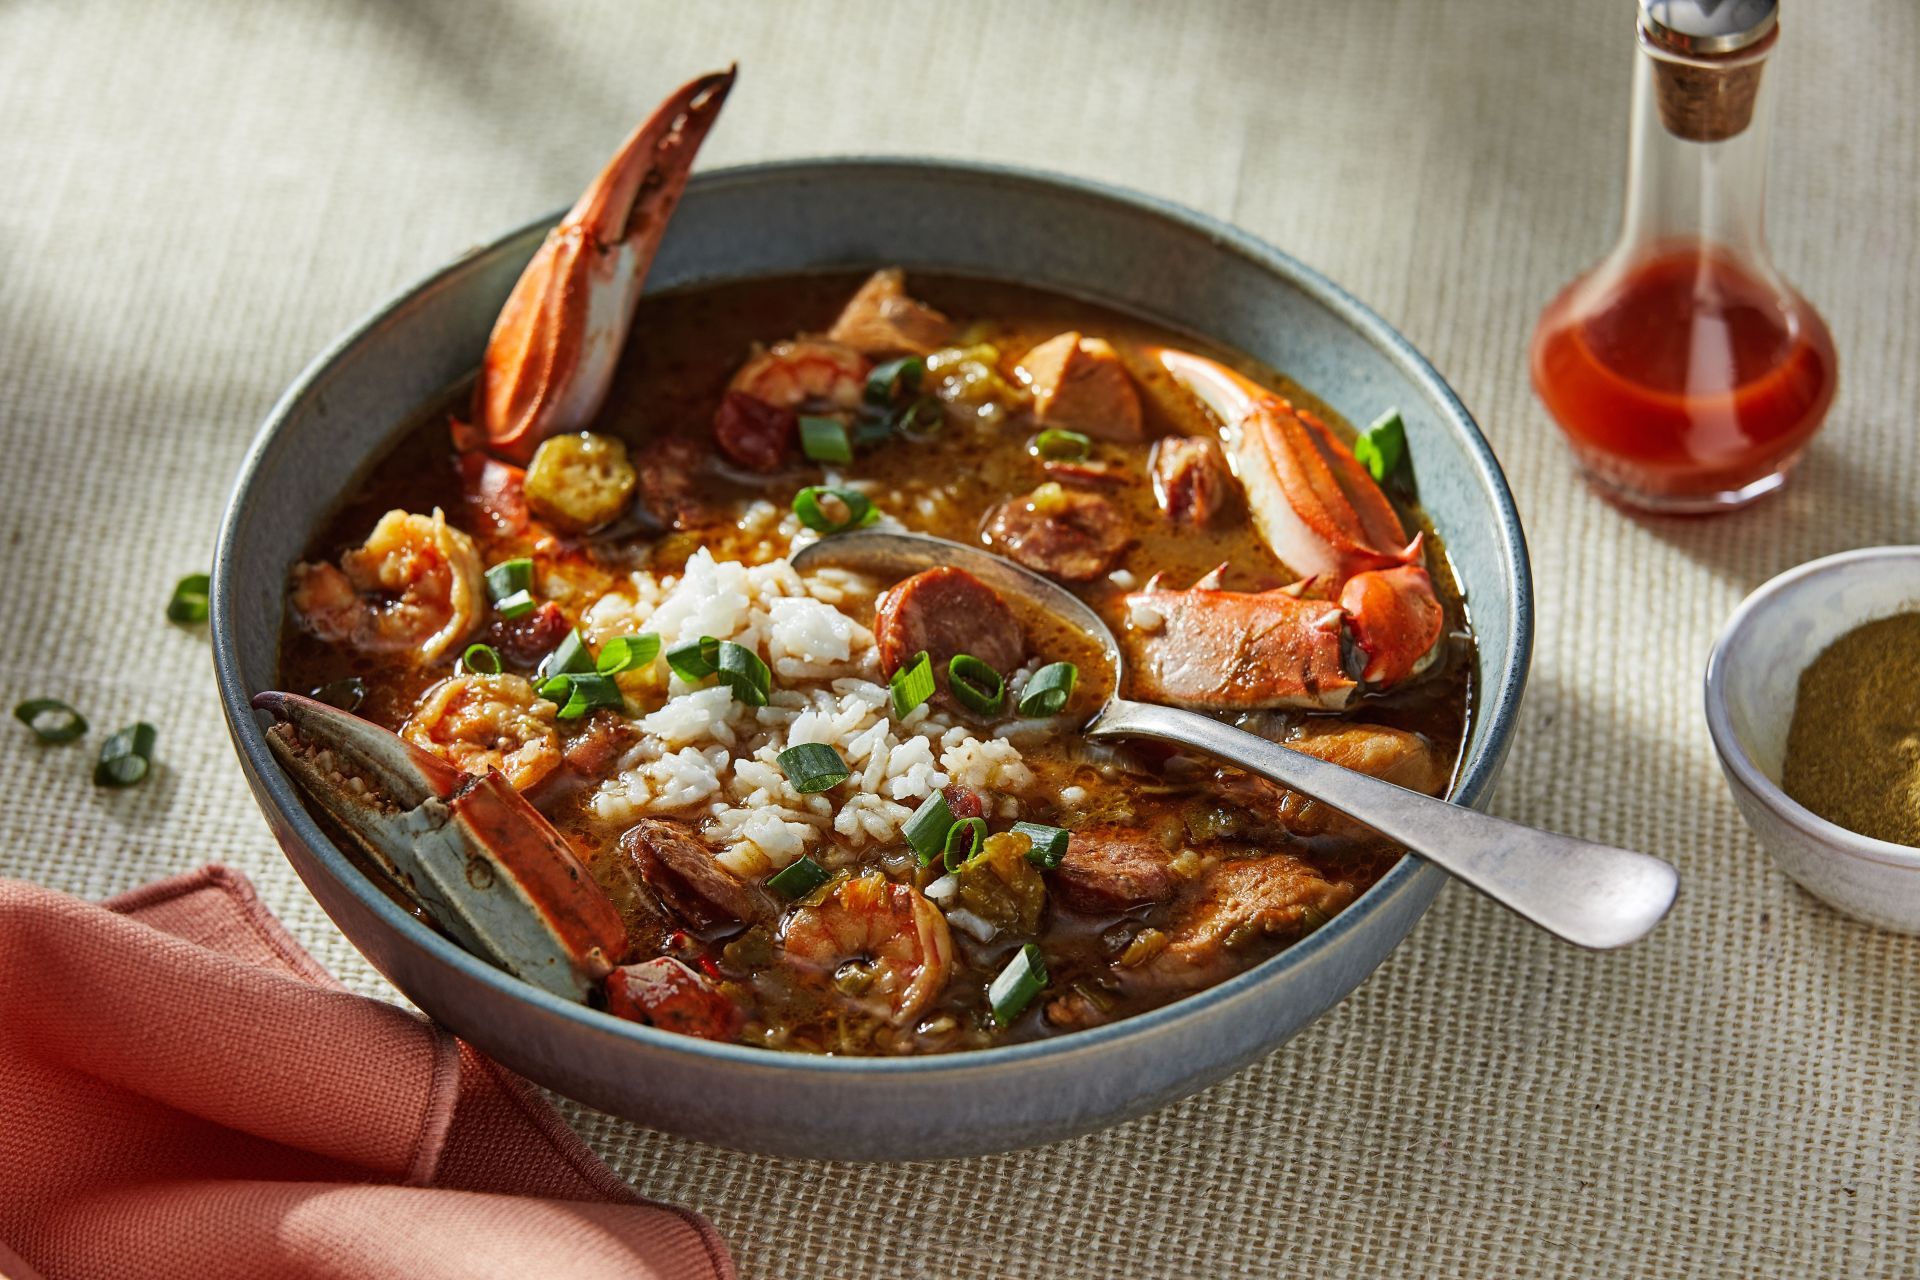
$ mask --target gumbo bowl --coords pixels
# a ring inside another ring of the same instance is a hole
[[[213,642],[222,705],[249,784],[287,858],[340,930],[418,1008],[510,1069],[594,1107],[697,1140],[766,1154],[841,1159],[928,1159],[1008,1150],[1089,1132],[1183,1097],[1268,1053],[1351,992],[1411,930],[1447,876],[1409,856],[1325,927],[1260,965],[1172,1005],[1085,1032],[993,1049],[902,1059],[806,1057],[673,1035],[568,1003],[479,960],[398,908],[323,832],[274,761],[249,697],[276,685],[286,574],[337,504],[432,398],[473,373],[497,311],[557,214],[475,250],[392,301],[315,361],[273,409],[246,459],[220,529],[213,585]],[[1241,231],[1172,205],[1078,181],[998,168],[899,160],[773,163],[695,176],[647,280],[652,291],[776,274],[885,265],[1014,280],[1093,300],[1236,348],[1290,375],[1350,418],[1384,403],[1400,406],[1419,489],[1465,592],[1478,643],[1470,734],[1450,794],[1457,804],[1482,804],[1509,744],[1530,658],[1530,579],[1522,530],[1499,465],[1463,405],[1433,368],[1386,323],[1325,278]]]

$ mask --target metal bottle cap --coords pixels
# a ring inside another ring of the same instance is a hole
[[[1775,29],[1778,17],[1778,0],[1639,0],[1641,24],[1648,36],[1667,49],[1686,55],[1722,55],[1744,49],[1762,40]]]

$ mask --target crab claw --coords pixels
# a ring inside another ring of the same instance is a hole
[[[1216,570],[1187,590],[1169,590],[1154,584],[1124,597],[1128,625],[1125,633],[1136,697],[1203,710],[1242,711],[1283,706],[1340,711],[1358,687],[1345,665],[1343,606],[1328,601],[1302,599],[1284,589],[1253,593],[1219,590]]]
[[[267,739],[280,763],[318,805],[356,840],[427,915],[468,950],[555,994],[581,1001],[612,969],[627,948],[622,918],[565,840],[495,769],[482,776],[469,775],[369,722],[304,696],[268,691],[255,697],[251,705],[275,718]]]
[[[524,271],[493,327],[474,394],[473,427],[462,429],[462,449],[483,447],[506,460],[525,464],[541,441],[554,433],[583,428],[598,411],[608,391],[646,275],[686,183],[695,154],[713,124],[736,75],[732,68],[695,79],[672,94],[628,139],[544,243]]]

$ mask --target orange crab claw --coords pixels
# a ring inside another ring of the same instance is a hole
[[[1374,687],[1389,688],[1419,674],[1437,655],[1445,618],[1427,570],[1412,564],[1357,575],[1346,583],[1339,597],[1354,645],[1366,656],[1360,677]]]
[[[473,422],[458,441],[463,449],[484,447],[503,459],[524,464],[541,441],[554,433],[584,428],[604,402],[647,273],[685,185],[696,152],[714,122],[736,76],[733,68],[692,80],[674,93],[628,139],[540,248],[519,279],[492,330],[474,397]]]

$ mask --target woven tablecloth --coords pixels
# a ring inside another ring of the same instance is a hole
[[[394,995],[321,914],[276,850],[244,787],[220,720],[204,634],[162,622],[171,582],[209,564],[217,517],[246,444],[274,397],[328,339],[414,276],[575,194],[633,122],[690,73],[739,59],[743,75],[702,163],[842,152],[906,152],[997,159],[1124,184],[1234,221],[1340,279],[1424,349],[1476,413],[1515,488],[1535,559],[1539,634],[1524,716],[1494,807],[1509,816],[1668,855],[1685,877],[1673,918],[1644,945],[1604,957],[1564,948],[1458,886],[1354,996],[1264,1063],[1143,1121],[1033,1152],[945,1165],[862,1167],[748,1158],[670,1138],[567,1104],[585,1138],[646,1192],[711,1214],[751,1275],[1913,1274],[1920,1249],[1920,943],[1846,920],[1800,892],[1764,859],[1722,787],[1699,709],[1700,676],[1715,629],[1747,590],[1786,566],[1842,548],[1915,539],[1920,350],[1920,9],[1907,0],[1790,6],[1778,56],[1771,236],[1782,268],[1826,314],[1842,353],[1843,388],[1828,426],[1785,494],[1737,517],[1698,522],[1627,519],[1584,489],[1526,382],[1525,344],[1539,306],[1611,241],[1619,199],[1632,51],[1631,4],[1356,0],[1343,4],[647,4],[0,0],[0,695],[61,695],[106,729],[142,717],[159,727],[159,772],[127,793],[93,788],[87,748],[41,750],[24,731],[0,733],[0,873],[98,897],[216,858],[244,869],[305,946],[358,991]]]

